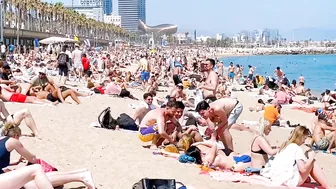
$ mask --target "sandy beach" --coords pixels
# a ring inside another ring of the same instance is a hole
[[[97,118],[100,112],[107,107],[111,107],[112,115],[116,118],[120,113],[124,112],[132,115],[133,111],[128,105],[129,103],[137,104],[141,102],[128,99],[111,97],[102,95],[95,95],[90,98],[81,98],[82,105],[64,104],[60,104],[56,107],[32,105],[30,104],[17,104],[5,103],[11,113],[23,108],[28,108],[31,112],[43,137],[42,141],[35,138],[22,137],[21,140],[25,146],[40,158],[48,162],[60,170],[64,171],[80,168],[87,168],[91,170],[97,187],[101,189],[124,188],[130,188],[136,182],[145,177],[152,178],[173,178],[185,184],[200,189],[233,188],[268,188],[262,186],[237,183],[223,182],[216,181],[207,175],[200,175],[200,170],[197,166],[190,164],[181,164],[177,160],[157,155],[153,155],[151,150],[142,147],[143,143],[139,140],[136,133],[127,131],[114,131],[91,127],[90,124],[97,121]],[[257,121],[260,117],[262,113],[249,112],[248,107],[255,104],[256,98],[252,97],[248,92],[234,92],[233,95],[237,97],[243,104],[245,108],[238,122],[240,123],[244,120],[253,121]],[[283,107],[283,113],[284,117],[294,123],[299,123],[310,126],[312,120],[314,115],[297,110],[291,110],[290,107]],[[252,133],[232,130],[234,142],[235,150],[239,152],[248,152],[253,135]],[[322,167],[329,180],[335,185],[336,181],[332,180],[334,171],[336,168],[336,158],[330,155],[324,154],[318,154],[317,161]],[[279,145],[287,138],[290,130],[275,127],[268,138],[273,145]],[[75,184],[66,185],[65,188],[77,188],[83,185],[74,183]],[[21,127],[24,134],[30,132],[22,123]],[[137,96],[141,97],[141,92],[136,90],[132,90]],[[11,158],[17,158],[16,155]]]

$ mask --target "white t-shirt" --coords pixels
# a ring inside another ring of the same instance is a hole
[[[302,160],[306,161],[306,158],[301,147],[294,143],[291,143],[284,149],[276,155],[272,163],[271,164],[270,174],[270,178],[273,183],[277,185],[281,185],[284,184],[284,185],[293,187],[298,186],[300,178],[300,175],[296,161],[297,160]]]
[[[5,53],[6,51],[6,46],[5,45],[1,45],[1,53]]]
[[[72,53],[73,60],[72,60],[74,64],[80,64],[81,65],[82,54],[82,50],[81,52],[80,50],[76,48]]]

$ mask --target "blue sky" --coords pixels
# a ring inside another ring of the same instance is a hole
[[[245,0],[158,0],[147,0],[147,24],[154,25],[165,23],[177,24],[180,31],[192,31],[196,29],[201,33],[209,34],[224,33],[233,34],[244,29],[249,30],[267,28],[277,28],[282,32],[288,32],[295,29],[304,28],[336,29],[336,13],[335,9],[336,5],[336,0]],[[117,0],[114,0],[114,11],[117,11]],[[60,1],[66,4],[70,4],[71,0]],[[75,0],[75,5],[80,0]]]

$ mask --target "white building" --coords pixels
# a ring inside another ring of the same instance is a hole
[[[93,8],[75,8],[73,9],[79,13],[80,14],[82,14],[86,15],[87,18],[89,18],[93,19],[97,21],[103,22],[104,20],[104,12],[103,8],[97,7]]]
[[[177,41],[178,39],[179,44],[185,43],[188,39],[186,33],[177,33],[173,35],[176,39]]]
[[[208,36],[198,36],[200,37],[196,37],[196,42],[205,42],[212,37]]]
[[[216,40],[219,41],[224,39],[225,38],[224,34],[216,34]]]
[[[110,15],[104,15],[104,22],[108,24],[113,24],[117,26],[121,26],[121,16],[116,15],[113,13]]]

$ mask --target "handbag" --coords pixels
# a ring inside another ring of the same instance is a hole
[[[155,179],[143,178],[138,182],[133,185],[132,189],[176,189],[176,183],[175,179]]]

